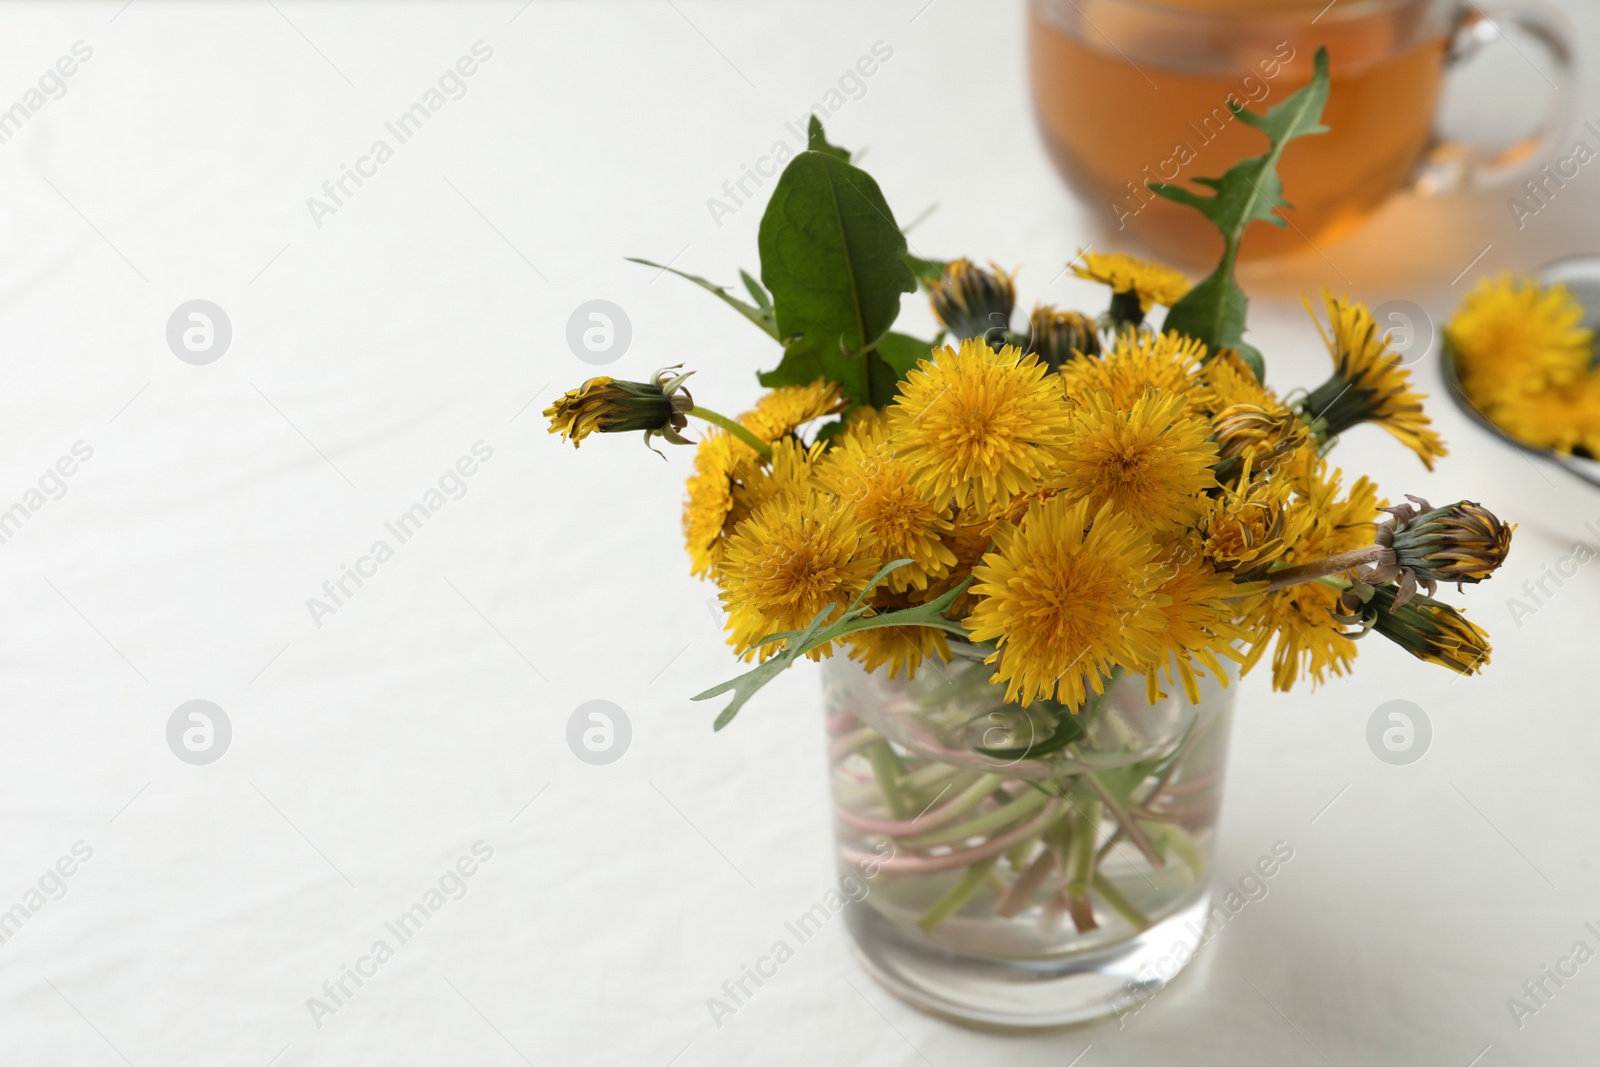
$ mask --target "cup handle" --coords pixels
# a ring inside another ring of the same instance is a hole
[[[1487,189],[1506,185],[1535,170],[1538,161],[1550,155],[1558,141],[1570,128],[1579,89],[1572,45],[1576,33],[1559,12],[1517,0],[1502,0],[1496,3],[1467,3],[1458,17],[1446,65],[1451,67],[1501,38],[1501,24],[1509,24],[1524,31],[1545,50],[1552,60],[1554,79],[1550,99],[1537,127],[1528,136],[1500,149],[1488,149],[1453,140],[1436,138],[1411,176],[1411,188],[1424,195],[1436,195],[1463,189]]]

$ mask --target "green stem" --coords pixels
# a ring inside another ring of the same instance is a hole
[[[1141,826],[1148,827],[1152,836],[1159,840],[1166,849],[1176,854],[1193,873],[1197,882],[1205,877],[1206,861],[1198,843],[1185,829],[1178,825],[1158,823],[1142,823]]]
[[[1138,849],[1152,867],[1158,870],[1164,866],[1164,862],[1136,821],[1111,794],[1092,772],[1086,772],[1082,777],[1098,798],[1112,814],[1124,834]]]
[[[1042,807],[1050,799],[1042,792],[1031,791],[1020,799],[988,812],[964,823],[918,836],[901,839],[901,844],[910,849],[921,850],[944,844],[953,844],[981,834],[986,834],[1019,821]]]
[[[1093,863],[1101,805],[1097,800],[1074,804],[1071,819],[1071,838],[1066,854],[1066,865],[1064,879],[1064,890],[1069,897],[1080,897],[1087,893],[1093,875]]]
[[[998,856],[970,867],[952,889],[918,920],[917,926],[925,933],[930,933],[958,912],[966,905],[982,886],[997,862]]]
[[[756,436],[748,429],[737,422],[710,409],[696,405],[688,414],[723,429],[747,445],[765,460],[770,460],[772,456],[771,446]]]
[[[899,780],[903,775],[903,769],[887,742],[881,742],[870,747],[869,757],[889,811],[896,820],[905,820],[911,813],[899,786]]]
[[[1150,919],[1128,900],[1103,873],[1096,871],[1092,883],[1095,893],[1115,912],[1126,920],[1138,930],[1148,929],[1151,925]]]

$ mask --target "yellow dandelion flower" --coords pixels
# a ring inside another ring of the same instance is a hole
[[[1241,574],[1254,574],[1280,559],[1292,544],[1305,535],[1312,516],[1304,509],[1291,509],[1290,504],[1291,487],[1285,481],[1262,478],[1252,481],[1250,468],[1246,466],[1237,484],[1220,496],[1207,499],[1205,515],[1200,525],[1203,552],[1217,569]]]
[[[866,585],[881,566],[877,558],[863,553],[858,522],[851,506],[826,493],[811,489],[800,492],[779,493],[737,526],[729,538],[718,576],[722,591],[720,597],[728,613],[729,642],[742,656],[766,659],[778,650],[774,645],[755,646],[758,641],[772,634],[805,628],[818,613],[832,606],[836,616]],[[815,660],[832,653],[826,646],[810,654]]]
[[[1583,328],[1584,308],[1564,285],[1542,287],[1536,279],[1505,274],[1483,279],[1452,318],[1446,329],[1464,391],[1483,407],[1510,397],[1534,393],[1575,382],[1588,371],[1594,344],[1594,331]]]
[[[1192,285],[1182,273],[1168,266],[1118,253],[1099,253],[1083,251],[1071,266],[1076,276],[1108,285],[1115,294],[1136,293],[1139,300],[1141,313],[1147,313],[1153,305],[1172,306],[1190,291]]]
[[[803,488],[809,479],[812,464],[825,447],[819,443],[807,449],[791,437],[775,442],[770,464],[765,465],[748,445],[727,433],[714,430],[700,440],[695,460],[695,473],[686,481],[688,492],[683,511],[682,523],[693,576],[714,576],[724,554],[726,539],[737,525],[768,500],[781,493]]]
[[[961,583],[994,545],[995,522],[957,513],[952,522],[953,530],[942,538],[942,543],[955,557],[943,576],[930,581],[928,588],[921,596],[926,600],[935,599]],[[957,597],[945,614],[952,618],[964,618],[971,608],[975,600],[970,587]]]
[[[1006,700],[1027,706],[1037,698],[1054,699],[1075,709],[1082,705],[1090,689],[1099,694],[1114,667],[1152,662],[1161,653],[1156,633],[1165,622],[1160,609],[1166,600],[1153,591],[1168,575],[1156,562],[1160,550],[1128,516],[1103,506],[1091,519],[1086,499],[1074,503],[1059,495],[1033,506],[1020,524],[996,526],[996,546],[974,570],[976,605],[966,620],[974,641],[995,641],[998,649],[986,662],[998,664],[993,681],[1006,683]]]
[[[1301,677],[1309,677],[1315,685],[1323,683],[1330,674],[1340,676],[1349,672],[1358,648],[1336,617],[1342,609],[1339,591],[1317,583],[1305,583],[1263,595],[1243,622],[1256,635],[1243,669],[1247,671],[1255,666],[1276,637],[1272,660],[1273,689],[1288,692]]]
[[[817,484],[854,506],[865,537],[882,560],[909,559],[913,562],[892,572],[886,581],[891,590],[925,589],[929,579],[942,575],[957,559],[941,539],[953,530],[944,509],[935,503],[926,488],[913,484],[914,467],[896,456],[885,416],[869,410],[856,418],[816,465]]]
[[[1335,373],[1302,402],[1309,421],[1322,428],[1323,438],[1331,438],[1362,422],[1375,422],[1415,453],[1431,471],[1434,460],[1448,453],[1422,408],[1423,396],[1412,390],[1409,372],[1403,367],[1365,305],[1325,293],[1324,300],[1331,326],[1331,334],[1316,321],[1335,364]]]
[[[755,407],[739,417],[738,421],[762,440],[770,443],[793,433],[800,427],[816,419],[840,412],[844,406],[840,386],[820,377],[816,382],[806,386],[781,387],[773,389],[759,399]]]
[[[1511,437],[1531,446],[1568,454],[1578,450],[1600,456],[1600,376],[1586,375],[1569,384],[1550,387],[1538,392],[1507,392],[1494,402],[1483,402],[1483,412]]]
[[[1207,420],[1185,416],[1186,398],[1153,390],[1138,400],[1129,411],[1119,411],[1105,393],[1093,393],[1073,416],[1067,454],[1057,467],[1057,483],[1068,498],[1088,500],[1094,510],[1108,504],[1154,534],[1193,525],[1204,511],[1203,493],[1217,484],[1212,467],[1217,461],[1217,450]]]
[[[693,576],[702,577],[712,572],[721,559],[724,537],[741,516],[735,516],[735,488],[756,477],[759,469],[758,458],[748,446],[722,431],[713,431],[700,439],[695,456],[695,472],[686,482],[687,493],[682,516],[682,524]]]
[[[1337,617],[1342,611],[1339,591],[1316,582],[1295,585],[1264,595],[1244,623],[1254,633],[1244,669],[1253,668],[1276,637],[1273,659],[1274,689],[1287,691],[1303,676],[1320,685],[1329,674],[1346,674],[1356,655],[1356,646]],[[1363,476],[1356,481],[1347,497],[1339,498],[1341,473],[1335,470],[1330,477],[1314,476],[1307,493],[1293,501],[1288,522],[1306,531],[1279,560],[1285,566],[1328,558],[1374,544],[1381,505],[1375,484]]]
[[[957,351],[945,346],[907,375],[889,413],[889,434],[896,443],[898,457],[915,467],[914,482],[942,506],[950,502],[985,512],[1012,496],[1035,488],[1061,456],[1069,410],[1055,383],[1047,380],[1048,366],[1008,345],[996,352],[980,340],[966,340]]]
[[[1068,398],[1080,398],[1096,391],[1106,392],[1117,409],[1128,410],[1151,388],[1170,394],[1199,397],[1199,371],[1207,350],[1203,342],[1174,332],[1158,335],[1121,333],[1112,348],[1102,359],[1074,359],[1063,365],[1060,372],[1061,388]]]
[[[1175,674],[1190,702],[1200,702],[1199,679],[1208,672],[1226,687],[1229,677],[1221,659],[1242,661],[1244,657],[1233,646],[1250,638],[1250,632],[1236,621],[1241,607],[1237,600],[1251,591],[1252,587],[1239,585],[1231,575],[1218,573],[1201,557],[1172,562],[1172,575],[1154,591],[1163,603],[1156,608],[1165,622],[1156,634],[1161,647],[1160,657],[1145,666],[1148,699],[1154,704],[1159,697],[1160,677],[1164,674],[1170,684]]]

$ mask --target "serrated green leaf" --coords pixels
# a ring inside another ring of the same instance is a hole
[[[828,142],[826,138],[823,125],[817,115],[813,114],[809,117],[808,128],[808,150],[822,152],[832,155],[846,162],[851,161],[851,153],[847,150]]]
[[[1272,143],[1266,154],[1235,163],[1221,178],[1196,178],[1193,183],[1214,191],[1208,197],[1168,183],[1149,183],[1152,191],[1175,202],[1197,209],[1216,225],[1224,240],[1224,253],[1216,270],[1169,310],[1162,330],[1175,330],[1204,341],[1210,350],[1237,348],[1260,379],[1265,373],[1259,353],[1243,342],[1248,302],[1234,275],[1241,240],[1250,223],[1264,221],[1284,228],[1286,220],[1278,211],[1292,206],[1285,200],[1277,166],[1288,144],[1296,138],[1328,132],[1320,119],[1329,94],[1328,60],[1326,47],[1316,53],[1313,77],[1309,84],[1261,116],[1243,109],[1242,105],[1229,103],[1238,120],[1265,133]]]
[[[713,723],[717,731],[730,723],[745,703],[766,684],[811,650],[859,631],[888,626],[924,626],[964,636],[967,632],[960,622],[946,618],[943,613],[973,580],[972,576],[938,598],[923,605],[870,616],[864,602],[866,594],[895,569],[912,563],[907,558],[886,564],[835,622],[823,627],[823,620],[835,609],[827,608],[817,614],[805,629],[770,635],[757,642],[757,647],[782,642],[783,649],[755,668],[694,696],[696,702],[731,692],[734,697]]]
[[[725,288],[702,277],[645,259],[636,257],[625,257],[628,261],[671,273],[687,280],[708,291],[739,312],[774,339],[780,339],[775,317],[770,306],[757,306],[749,304],[729,294]]]
[[[915,279],[903,260],[907,245],[877,184],[864,172],[831,153],[807,150],[794,157],[778,180],[760,226],[761,279],[772,295],[778,335],[786,344],[781,365],[760,377],[763,385],[806,384],[820,376],[839,383],[851,403],[870,403],[888,366],[866,354],[887,333],[899,311],[901,294],[915,290]]]

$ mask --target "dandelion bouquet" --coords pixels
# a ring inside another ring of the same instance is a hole
[[[1324,293],[1322,334],[1335,366],[1327,382],[1306,395],[1281,397],[1265,384],[1262,356],[1243,341],[1246,301],[1232,275],[1240,235],[1252,220],[1282,224],[1276,162],[1292,138],[1317,133],[1327,74],[1320,63],[1318,81],[1263,116],[1239,115],[1271,138],[1271,151],[1206,184],[1215,196],[1159,185],[1154,191],[1202,210],[1223,230],[1227,248],[1218,270],[1195,287],[1173,269],[1116,254],[1080,253],[1071,269],[1110,288],[1109,310],[1096,316],[1039,305],[1013,333],[1014,283],[1003,270],[912,257],[877,184],[812,122],[811,146],[783,172],[760,228],[763,284],[744,274],[752,304],[691,276],[784,346],[780,364],[759,378],[772,389],[737,420],[695,406],[678,367],[645,384],[593,378],[546,409],[552,429],[577,444],[594,432],[634,431],[680,444],[690,415],[712,425],[698,443],[682,521],[693,573],[719,583],[732,646],[764,667],[701,696],[733,692],[719,729],[760,685],[802,655],[818,660],[842,648],[867,667],[912,674],[929,656],[948,661],[952,639],[982,645],[1009,702],[1052,699],[1071,712],[1122,672],[1143,675],[1153,700],[1163,684],[1180,685],[1195,700],[1197,675],[1226,676],[1225,660],[1249,670],[1271,647],[1275,688],[1348,671],[1360,637],[1373,629],[1420,658],[1469,674],[1489,661],[1485,633],[1434,596],[1436,582],[1478,583],[1503,561],[1510,530],[1476,503],[1388,507],[1369,478],[1346,479],[1326,458],[1340,434],[1363,422],[1389,431],[1430,467],[1445,451],[1403,369],[1365,305]],[[902,294],[922,286],[946,332],[944,345],[891,332]],[[1146,319],[1157,305],[1170,308],[1159,332]]]
[[[910,982],[915,936],[989,963],[1104,950],[1201,906],[1222,756],[1217,716],[1197,713],[1206,692],[1270,655],[1275,689],[1348,672],[1361,638],[1375,632],[1420,659],[1469,675],[1489,662],[1487,635],[1436,594],[1438,583],[1480,583],[1504,561],[1512,531],[1476,502],[1388,504],[1368,477],[1348,478],[1327,459],[1340,435],[1366,422],[1390,432],[1429,467],[1446,452],[1404,370],[1365,305],[1325,293],[1316,314],[1333,372],[1312,392],[1281,396],[1265,383],[1264,357],[1244,340],[1247,303],[1232,270],[1244,228],[1257,220],[1283,225],[1277,161],[1295,138],[1320,133],[1328,66],[1320,54],[1313,83],[1264,115],[1237,113],[1268,140],[1269,151],[1201,184],[1209,193],[1158,184],[1155,192],[1202,211],[1223,233],[1225,252],[1215,272],[1194,286],[1176,270],[1117,254],[1079,253],[1071,269],[1108,287],[1108,308],[1097,315],[1039,305],[1016,330],[1014,279],[1001,269],[913,256],[877,184],[812,121],[810,145],[782,173],[760,226],[761,280],[742,275],[749,300],[690,275],[783,348],[753,408],[735,419],[695,406],[679,367],[641,384],[594,378],[549,406],[551,429],[578,445],[594,433],[634,431],[682,445],[689,418],[704,419],[682,519],[692,572],[718,583],[731,645],[753,668],[696,698],[728,697],[715,725],[724,727],[759,688],[801,657],[860,666],[830,667],[835,808],[845,869],[884,879],[872,909],[891,933],[852,927],[875,973],[908,998],[946,1013],[996,1021]],[[925,289],[943,334],[926,341],[892,331],[903,294]],[[995,981],[1006,997],[1043,974]],[[905,948],[897,964],[872,954],[889,942]]]

